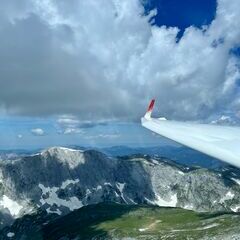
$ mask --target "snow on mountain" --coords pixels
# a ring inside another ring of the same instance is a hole
[[[240,199],[240,176],[236,175],[228,177],[227,175],[201,168],[197,169],[188,168],[159,157],[150,157],[146,155],[137,155],[115,158],[94,150],[79,151],[77,150],[58,147],[54,147],[43,151],[38,154],[13,160],[0,161],[0,216],[2,220],[0,223],[0,228],[12,222],[16,219],[28,213],[41,209],[51,214],[63,215],[81,207],[87,205],[102,202],[114,202],[126,204],[149,204],[161,206],[179,207],[199,211],[240,211]]]

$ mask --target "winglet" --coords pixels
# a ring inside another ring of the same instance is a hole
[[[154,106],[155,100],[156,99],[152,99],[150,103],[146,113],[144,117],[147,119],[150,119],[151,117],[152,111]]]

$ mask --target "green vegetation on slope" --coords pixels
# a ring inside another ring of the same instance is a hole
[[[151,206],[134,206],[114,204],[98,204],[96,205],[86,206],[63,217],[50,221],[46,224],[46,219],[42,218],[45,222],[44,224],[39,221],[39,215],[20,221],[12,226],[8,231],[15,232],[15,238],[25,235],[26,239],[87,239],[121,239],[128,237],[131,239],[217,239],[239,239],[237,238],[229,238],[232,236],[240,236],[240,215],[234,214],[208,214],[206,213],[202,214],[191,211],[175,208],[163,208]],[[28,227],[30,222],[32,227]]]
[[[240,215],[218,214],[219,215],[208,214],[199,214],[194,212],[181,209],[173,208],[142,207],[141,207],[137,209],[124,214],[121,217],[103,222],[92,227],[93,228],[107,232],[112,236],[120,238],[126,237],[126,236],[139,239],[201,239],[205,237],[223,236],[230,235],[234,233],[240,233],[239,225],[240,221]]]

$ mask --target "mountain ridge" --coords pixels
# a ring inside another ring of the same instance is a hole
[[[14,160],[0,161],[0,212],[3,216],[1,227],[11,224],[15,219],[40,209],[45,211],[50,214],[55,214],[61,216],[84,206],[104,202],[113,202],[125,204],[147,204],[160,206],[179,207],[202,212],[211,211],[221,211],[238,212],[240,209],[240,187],[238,180],[240,181],[240,176],[233,177],[222,173],[200,168],[191,168],[175,163],[164,158],[145,155],[136,155],[121,157],[110,157],[96,150],[88,150],[82,151],[59,147],[53,147],[36,154]]]

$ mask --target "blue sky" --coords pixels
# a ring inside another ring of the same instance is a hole
[[[58,145],[106,146],[121,145],[137,146],[174,144],[140,127],[140,118],[144,113],[151,98],[157,98],[155,113],[156,115],[178,120],[210,121],[227,113],[232,117],[237,117],[240,106],[239,84],[240,70],[240,35],[237,21],[239,17],[238,0],[218,0],[218,9],[216,0],[137,0],[76,2],[74,6],[66,2],[54,2],[47,0],[39,2],[23,0],[20,4],[18,1],[4,2],[0,19],[0,36],[2,40],[0,46],[0,62],[1,66],[0,79],[0,149],[40,148]]]
[[[48,119],[14,117],[0,118],[0,130],[2,137],[0,140],[1,149],[34,149],[45,148],[58,145],[65,146],[75,145],[89,147],[104,147],[118,145],[123,145],[135,147],[155,146],[157,145],[161,146],[172,144],[170,145],[178,146],[169,140],[163,138],[141,127],[140,123],[132,122],[110,122],[104,125],[98,124],[85,128],[81,128],[81,132],[65,134],[63,133],[64,129],[57,122],[56,118],[46,118]],[[31,130],[39,128],[43,130],[45,134],[41,135],[33,134]]]
[[[154,9],[158,9],[158,14],[154,18],[154,24],[160,26],[165,25],[169,27],[177,27],[181,30],[178,37],[181,37],[185,29],[190,26],[195,26],[200,28],[204,25],[209,25],[215,17],[217,4],[216,0],[157,0],[150,0],[145,3],[145,9],[148,11]]]

